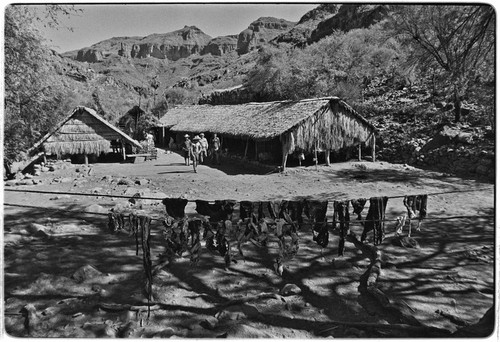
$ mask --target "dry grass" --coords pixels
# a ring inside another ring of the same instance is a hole
[[[98,154],[109,152],[110,148],[110,141],[106,140],[89,140],[85,141],[76,141],[54,142],[48,142],[43,145],[47,154],[63,155],[70,154],[68,155],[81,154]]]

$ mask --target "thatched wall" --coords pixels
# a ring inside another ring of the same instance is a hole
[[[370,146],[373,142],[372,138],[375,131],[370,127],[360,123],[359,118],[345,106],[337,104],[331,107],[327,106],[302,122],[295,129],[291,130],[293,137],[295,149],[307,151],[312,151],[317,148],[324,150],[338,150],[342,148],[361,144]]]
[[[51,131],[46,134],[28,150],[28,155],[32,155],[38,152],[42,149],[47,153],[60,155],[69,154],[98,154],[109,151],[111,140],[118,140],[126,144],[126,146],[134,146],[141,148],[140,143],[127,135],[101,117],[92,109],[81,106],[74,109],[69,115],[55,126]]]
[[[77,154],[98,154],[109,151],[111,140],[116,140],[121,138],[120,134],[108,127],[95,117],[91,115],[85,110],[81,110],[77,112],[68,120],[54,133],[46,140],[43,146],[46,153],[49,154],[63,155],[68,154],[72,155]]]

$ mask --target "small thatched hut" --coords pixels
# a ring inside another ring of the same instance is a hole
[[[372,160],[375,160],[375,137],[376,131],[373,125],[352,109],[349,105],[339,98],[335,97],[330,97],[295,101],[287,101],[256,103],[250,103],[235,105],[205,105],[183,106],[171,109],[160,119],[161,126],[179,134],[204,132],[209,133],[216,133],[222,137],[231,148],[237,148],[243,141],[245,158],[250,145],[254,145],[255,152],[254,157],[258,160],[270,157],[274,159],[281,157],[281,165],[285,168],[288,155],[294,152],[313,153],[324,151],[327,164],[329,164],[330,152],[351,146],[359,146],[360,150],[362,145],[372,147]]]
[[[88,161],[88,155],[98,155],[111,152],[112,148],[117,152],[119,151],[125,160],[126,148],[133,146],[141,149],[140,143],[130,137],[101,117],[92,109],[84,107],[76,107],[73,112],[64,119],[58,124],[32,147],[28,152],[32,154],[42,150],[48,155],[56,155],[59,157],[67,155],[84,155],[86,164]]]

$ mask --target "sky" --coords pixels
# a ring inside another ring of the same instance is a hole
[[[133,36],[146,36],[153,33],[168,33],[182,28],[186,26],[196,26],[205,33],[213,37],[238,34],[248,27],[250,23],[259,18],[269,16],[296,22],[308,11],[317,7],[317,3],[238,3],[201,3],[195,4],[186,2],[174,4],[144,3],[100,4],[98,3],[74,6],[84,11],[67,18],[61,18],[62,27],[57,30],[43,29],[43,35],[50,41],[46,42],[55,50],[61,53],[87,47],[100,41],[114,37]]]

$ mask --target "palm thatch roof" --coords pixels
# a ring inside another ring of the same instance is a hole
[[[310,150],[312,148],[336,148],[362,143],[369,143],[369,138],[375,134],[375,127],[338,97],[329,97],[294,101],[283,101],[259,103],[250,103],[235,105],[204,105],[182,106],[171,109],[160,119],[161,125],[177,132],[209,132],[244,138],[249,138],[257,140],[267,140],[293,132],[294,143],[299,147]]]
[[[42,148],[47,154],[55,154],[60,155],[71,154],[98,154],[109,151],[111,140],[122,140],[138,147],[141,147],[138,141],[134,140],[104,119],[100,116],[92,109],[84,107],[76,107],[73,112],[64,119],[58,124],[32,147],[28,152],[30,154]]]

